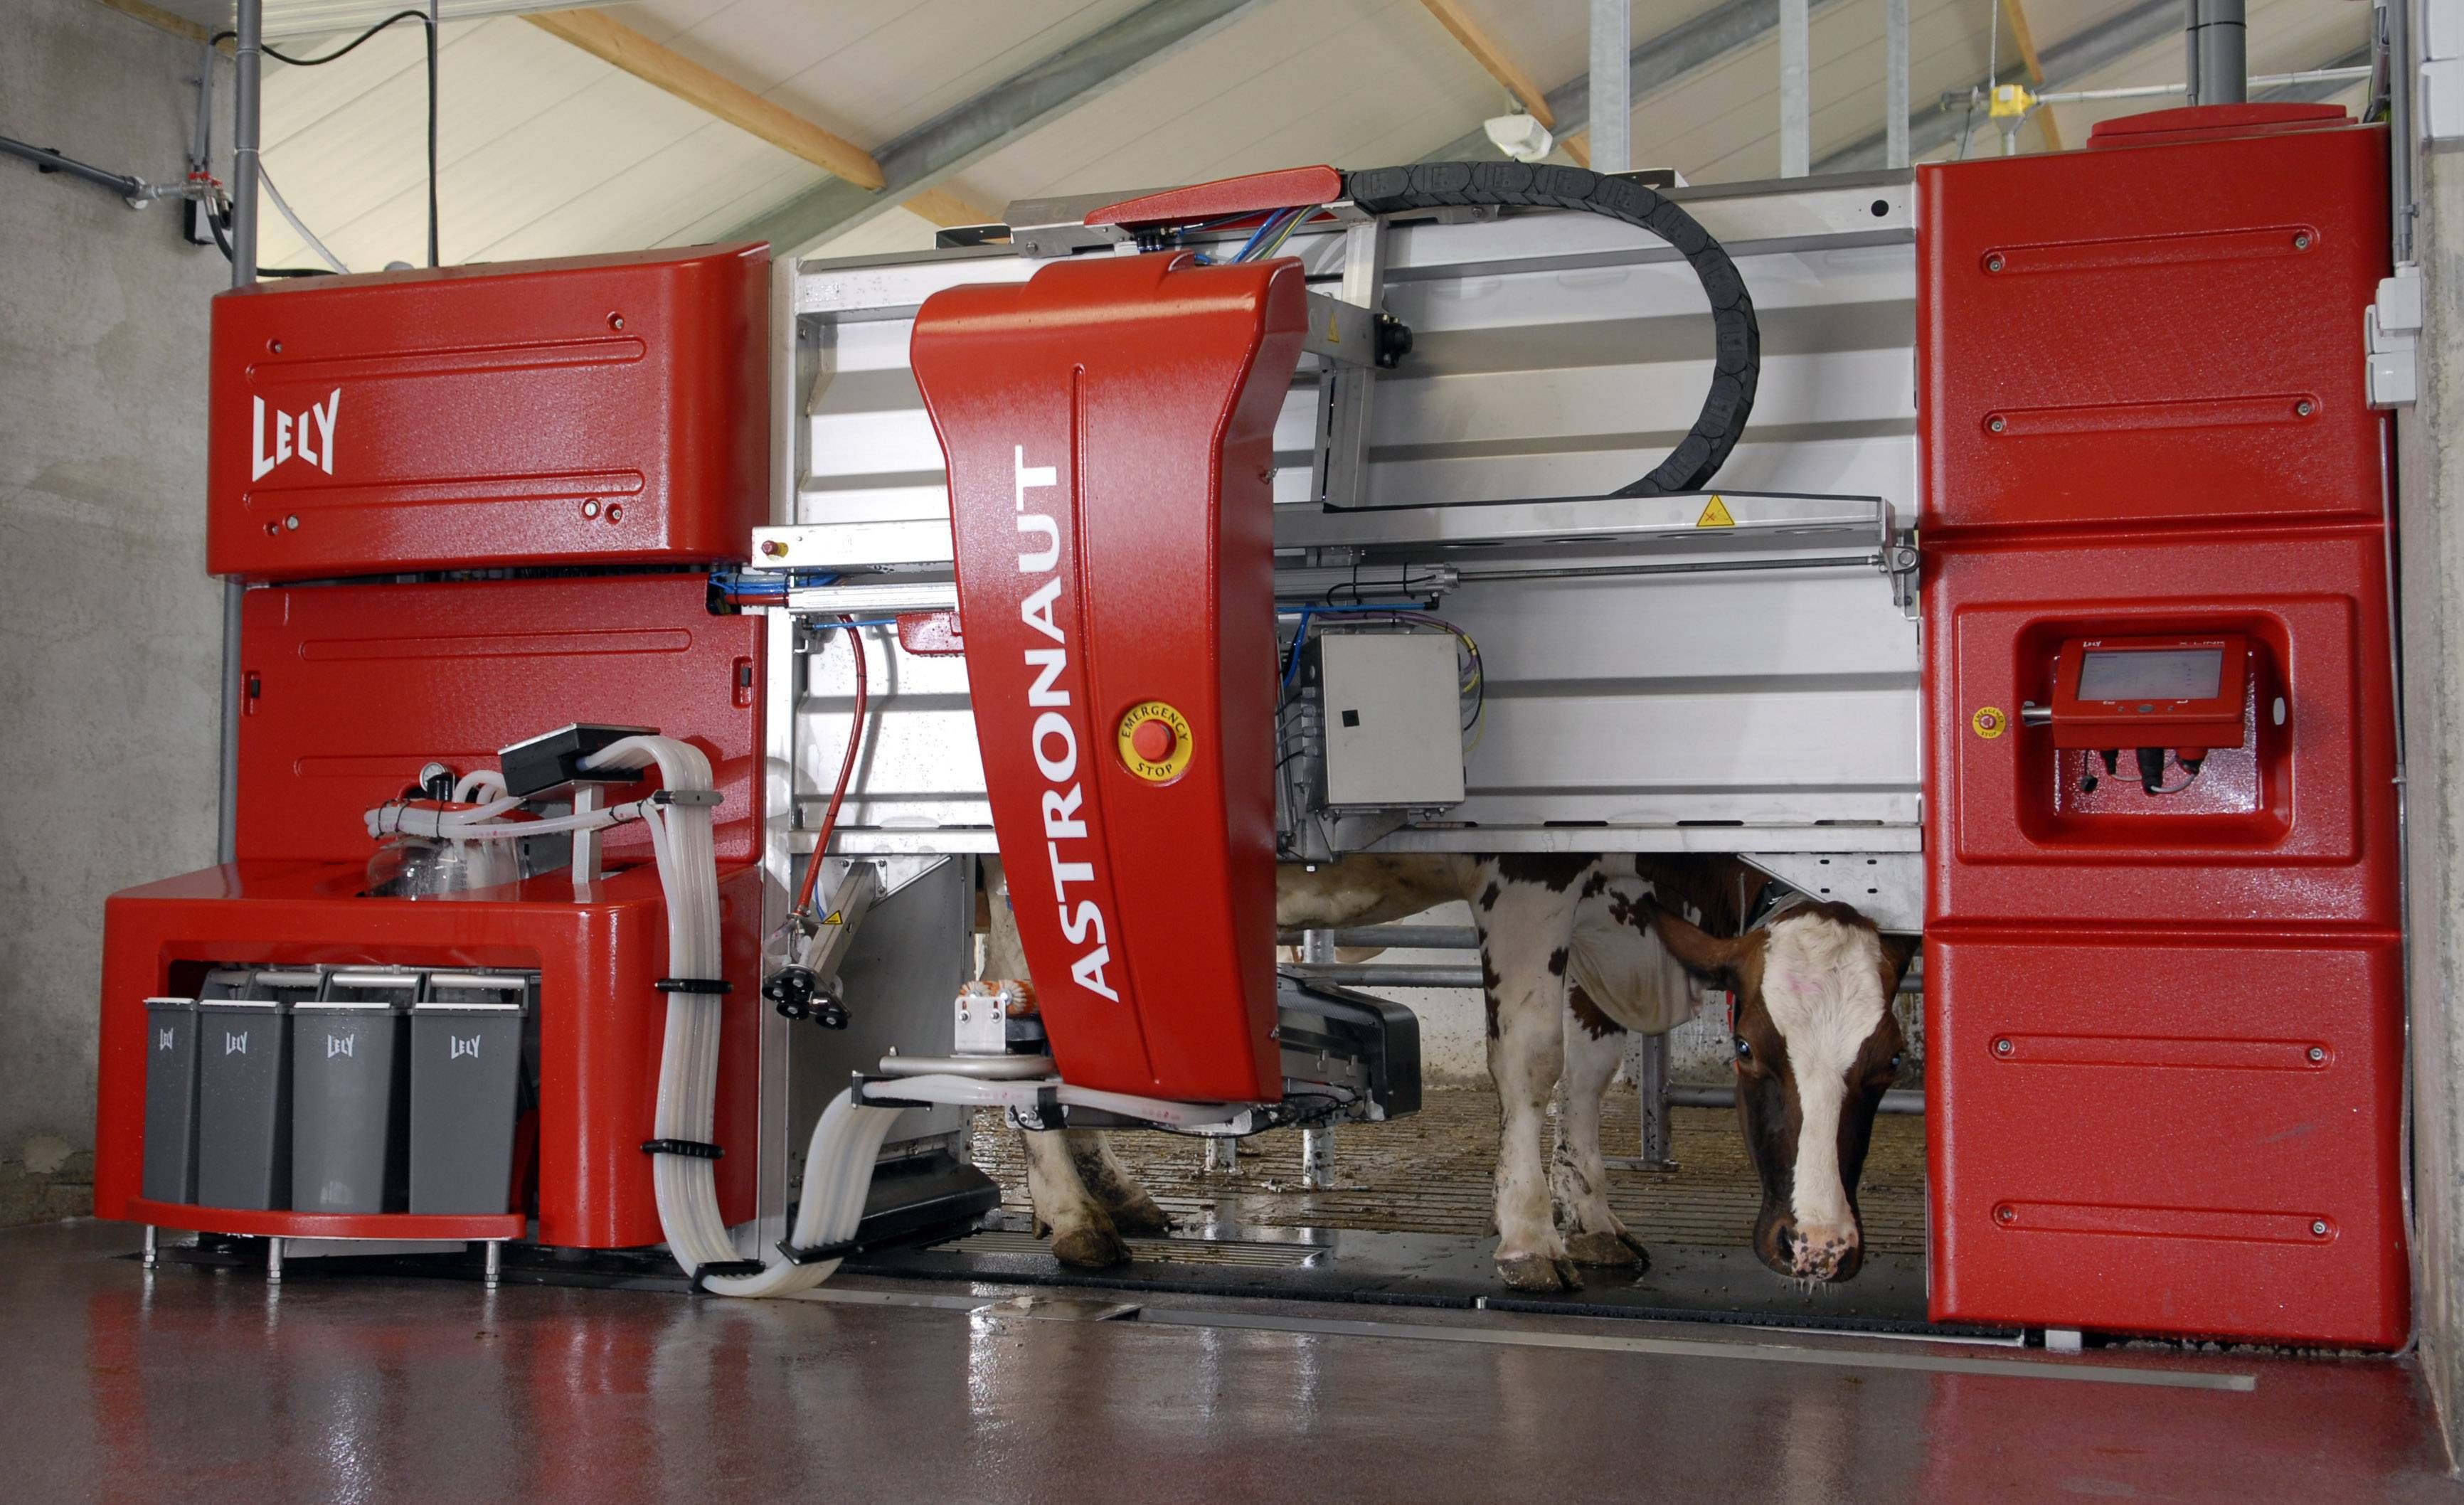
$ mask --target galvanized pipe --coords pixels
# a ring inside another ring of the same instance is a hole
[[[231,227],[231,286],[241,289],[256,282],[262,43],[262,0],[237,0],[235,22],[234,118]],[[221,708],[218,759],[217,862],[230,862],[236,857],[236,788],[239,732],[244,694],[241,679],[243,584],[233,578],[224,583],[221,633]]]
[[[1779,0],[1779,175],[1783,178],[1805,177],[1810,171],[1810,0]]]
[[[1631,20],[1629,0],[1591,0],[1589,42],[1589,148],[1591,168],[1603,174],[1631,170]]]
[[[235,65],[231,240],[232,287],[245,287],[256,281],[260,164],[259,161],[263,0],[237,0],[235,23]]]
[[[1470,927],[1394,925],[1331,928],[1324,933],[1330,936],[1334,949],[1375,948],[1392,949],[1453,950],[1475,950],[1479,945],[1477,928]],[[1300,946],[1307,931],[1283,931],[1278,933],[1278,945]]]
[[[2190,86],[2187,82],[2109,88],[2048,92],[2033,96],[2039,105],[2158,98],[2188,94]],[[2372,76],[2373,69],[2365,64],[2347,67],[2311,69],[2288,73],[2250,76],[2246,83],[2250,89],[2270,89],[2317,83],[2359,81]]]
[[[1886,81],[1885,164],[1892,168],[1904,168],[1910,165],[1909,122],[1909,26],[1908,0],[1886,0]]]
[[[1479,966],[1423,966],[1330,963],[1306,963],[1286,969],[1307,980],[1340,986],[1444,989],[1481,989],[1484,985]]]

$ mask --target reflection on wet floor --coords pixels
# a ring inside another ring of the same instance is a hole
[[[1207,1173],[1202,1140],[1155,1132],[1115,1133],[1114,1149],[1177,1221],[1192,1227],[1212,1223],[1265,1227],[1307,1226],[1480,1236],[1493,1231],[1491,1190],[1498,1138],[1497,1099],[1484,1087],[1430,1090],[1421,1112],[1391,1123],[1346,1125],[1337,1131],[1336,1184],[1321,1190],[1300,1188],[1300,1132],[1281,1129],[1244,1141],[1237,1173]],[[1745,1247],[1760,1202],[1759,1187],[1732,1115],[1725,1110],[1679,1108],[1673,1112],[1675,1172],[1611,1168],[1610,1199],[1620,1218],[1646,1242],[1712,1248]],[[1925,1132],[1921,1117],[1880,1117],[1859,1194],[1867,1248],[1875,1254],[1917,1255],[1923,1252]],[[1027,1211],[1025,1174],[1018,1141],[998,1111],[984,1110],[975,1120],[973,1145],[977,1163],[1001,1183],[1005,1208]],[[1603,1151],[1612,1161],[1637,1153],[1638,1113],[1634,1094],[1617,1091],[1604,1107]]]

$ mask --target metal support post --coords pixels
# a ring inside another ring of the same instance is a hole
[[[157,1267],[159,1254],[158,1229],[152,1225],[145,1225],[142,1231],[142,1265],[148,1270]]]
[[[2187,46],[2189,103],[2197,105],[2245,102],[2248,95],[2247,36],[2244,0],[2190,0]]]
[[[570,874],[579,897],[596,883],[601,874],[602,832],[594,829],[583,829],[572,832]],[[605,789],[596,783],[581,783],[574,786],[573,814],[577,816],[597,812],[604,807]]]
[[[1909,28],[1908,0],[1886,0],[1885,14],[1886,43],[1886,166],[1896,169],[1910,165],[1909,121]]]
[[[501,1273],[502,1240],[487,1240],[484,1245],[483,1287],[492,1291],[499,1286]]]
[[[1303,1130],[1303,1141],[1301,1185],[1306,1189],[1322,1189],[1332,1188],[1335,1180],[1335,1129],[1331,1124]]]
[[[1780,176],[1784,178],[1804,177],[1810,172],[1810,0],[1779,0],[1780,114]]]
[[[1638,1160],[1642,1169],[1674,1169],[1669,1072],[1669,1042],[1665,1033],[1639,1036],[1631,1057],[1639,1101],[1639,1138]]]
[[[1589,150],[1592,169],[1605,174],[1631,170],[1631,20],[1629,0],[1590,0]]]
[[[1238,1170],[1238,1140],[1229,1136],[1219,1136],[1206,1139],[1204,1171],[1208,1174],[1236,1174]]]
[[[1305,1189],[1330,1189],[1335,1181],[1335,1144],[1333,1127],[1330,1125],[1303,1130],[1301,1183]],[[1336,950],[1332,930],[1312,929],[1304,932],[1301,949],[1303,960],[1309,963],[1327,964],[1334,961]]]
[[[256,281],[262,37],[262,0],[238,0],[234,18],[235,49],[231,244],[231,286],[246,287]],[[223,591],[221,676],[222,687],[218,754],[217,862],[236,860],[237,753],[244,695],[241,663],[243,584],[227,579]],[[205,69],[209,79],[212,65],[209,48]]]
[[[269,1240],[266,1280],[269,1285],[278,1285],[282,1282],[285,1246],[285,1238],[276,1235]]]

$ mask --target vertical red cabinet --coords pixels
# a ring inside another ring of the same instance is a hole
[[[2395,1346],[2409,1329],[2401,1175],[2403,993],[2394,722],[2386,553],[2387,421],[2364,402],[2361,320],[2387,260],[2385,134],[2328,106],[2245,105],[2162,112],[2101,127],[2089,151],[1921,168],[1919,320],[1925,643],[1932,1308],[1937,1319]],[[2125,746],[2109,771],[2097,752],[2057,748],[2027,709],[2050,705],[2064,643],[2205,633],[2248,645],[2244,738],[2147,793]]]
[[[955,546],[972,702],[1011,901],[1061,1071],[1075,1085],[1181,1100],[1274,1100],[1282,1095],[1271,949],[1274,902],[1273,731],[1276,702],[1271,512],[1272,427],[1306,336],[1305,294],[1295,260],[1207,267],[1186,252],[1058,261],[1021,285],[956,287],[926,300],[913,335],[913,366],[948,460]]]

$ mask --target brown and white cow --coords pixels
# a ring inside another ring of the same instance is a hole
[[[1357,856],[1334,863],[1279,869],[1278,926],[1286,930],[1392,923],[1455,899],[1468,902],[1481,938],[1489,1066],[1503,1110],[1495,1194],[1499,1275],[1510,1287],[1548,1291],[1578,1288],[1577,1265],[1641,1269],[1648,1255],[1610,1210],[1599,1136],[1601,1100],[1622,1058],[1626,1032],[1663,1033],[1685,1021],[1699,1001],[1687,969],[1753,992],[1771,967],[1743,965],[1747,950],[1721,951],[1713,934],[1733,935],[1762,875],[1724,857],[1535,855],[1482,858]],[[1102,1267],[1128,1257],[1123,1236],[1164,1232],[1170,1221],[1093,1130],[1025,1133],[1029,1189],[1040,1230],[1050,1229],[1055,1255],[1066,1264]],[[1848,1223],[1764,1215],[1755,1245],[1768,1264],[1799,1279],[1846,1278],[1854,1264],[1854,1189],[1844,1192]],[[1785,1198],[1796,1148],[1755,1139],[1794,1133],[1796,1098],[1769,1110],[1740,1066],[1741,1108],[1767,1189]],[[1026,975],[996,867],[986,873],[995,899],[983,974],[990,978]],[[1873,1101],[1843,1090],[1840,1113],[1823,1121],[1854,1134],[1853,1155],[1805,1157],[1809,1170],[1844,1166],[1851,1189],[1870,1128]],[[1869,951],[1877,979],[1886,960],[1872,927],[1859,921],[1832,949]],[[1815,1045],[1766,1048],[1781,1080],[1796,1060],[1828,1060],[1828,1036]],[[1828,1255],[1796,1260],[1788,1239],[1799,1226],[1815,1229]],[[1796,961],[1802,949],[1793,918],[1779,977],[1813,976]],[[1774,1031],[1773,1014],[1756,1004],[1739,1010]],[[1852,1011],[1814,1009],[1824,1029]],[[1560,1104],[1553,1154],[1548,1111],[1552,1095]],[[1795,992],[1778,1015],[1796,1025]],[[1809,1096],[1817,1106],[1832,1100],[1817,1086]]]
[[[1734,939],[1718,938],[1662,908],[1648,917],[1672,952],[1692,971],[1733,992],[1735,1002],[1731,1027],[1739,1120],[1764,1189],[1752,1247],[1767,1266],[1788,1276],[1815,1283],[1848,1279],[1862,1265],[1861,1222],[1856,1191],[1879,1105],[1900,1068],[1903,1042],[1891,1004],[1911,957],[1907,943],[1879,934],[1874,923],[1847,905],[1806,902],[1782,908],[1764,924]]]

